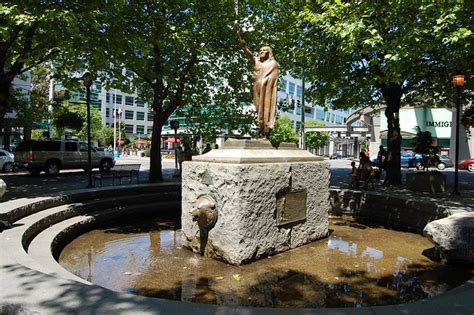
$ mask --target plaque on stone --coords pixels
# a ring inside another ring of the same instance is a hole
[[[306,207],[307,193],[305,189],[301,191],[293,191],[277,197],[277,210],[276,217],[278,226],[286,225],[292,223],[304,220],[306,219]]]

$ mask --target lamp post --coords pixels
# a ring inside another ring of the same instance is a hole
[[[455,85],[456,89],[456,128],[455,151],[455,165],[454,184],[454,188],[451,195],[460,195],[458,188],[458,174],[459,152],[459,132],[460,114],[460,110],[461,88],[464,84],[464,80],[465,76],[461,74],[455,74],[452,79],[452,83]]]
[[[87,188],[91,188],[94,187],[92,183],[92,173],[91,150],[91,131],[90,104],[90,88],[92,84],[93,80],[93,76],[90,72],[86,72],[82,77],[84,86],[86,87],[86,94],[87,116],[87,123],[88,157],[88,183]]]
[[[177,140],[177,131],[179,127],[179,121],[175,120],[171,120],[173,121],[170,121],[170,127],[175,130],[174,131],[175,135],[174,136],[174,140],[175,158],[175,175],[174,173],[173,177],[178,177],[180,176],[180,172],[178,169],[178,159]]]

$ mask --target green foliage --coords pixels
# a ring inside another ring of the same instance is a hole
[[[413,152],[426,156],[431,156],[438,153],[439,152],[439,148],[435,146],[433,146],[434,140],[431,133],[428,131],[421,131],[420,127],[417,126],[416,129],[417,129],[417,133],[415,137],[414,139],[413,137],[415,147]]]
[[[147,147],[144,149],[144,153],[146,157],[150,157],[150,149],[151,148]]]
[[[32,129],[31,135],[31,139],[43,139],[43,133],[47,130],[41,129]]]
[[[330,134],[327,132],[307,132],[305,136],[305,140],[307,148],[315,149],[323,146],[328,142],[330,138]],[[307,127],[324,127],[325,125],[326,124],[316,121],[312,120],[305,123],[306,128]]]
[[[462,69],[467,75],[472,74],[473,58],[472,14],[474,7],[474,1],[391,1],[305,1],[293,0],[275,5],[277,25],[270,24],[279,40],[279,48],[287,47],[286,59],[297,68],[304,69],[305,76],[312,85],[308,93],[315,103],[334,108],[377,108],[384,104],[388,128],[387,136],[389,155],[387,173],[387,183],[399,184],[401,180],[400,159],[401,134],[398,113],[401,105],[413,105],[442,106],[448,104],[454,95],[450,77],[455,69]],[[465,88],[472,91],[474,85],[471,81]]]
[[[109,145],[113,145],[113,128],[112,128],[108,126],[102,125],[100,129],[96,131],[96,140],[98,141],[99,145],[99,146],[106,147]]]
[[[59,137],[63,137],[67,129],[71,129],[75,131],[75,135],[78,139],[87,140],[87,107],[85,104],[64,102],[62,106],[58,110],[53,113],[53,117],[52,124],[55,128],[56,134]],[[100,114],[98,110],[94,108],[90,108],[91,116],[91,139],[98,139],[102,126]]]
[[[293,142],[297,144],[299,139],[298,135],[293,128],[291,119],[287,115],[282,115],[276,120],[274,129],[271,131],[269,139],[274,146],[278,147],[279,144],[283,142]]]
[[[77,40],[81,35],[88,33],[83,29],[97,12],[93,9],[90,3],[65,0],[60,4],[56,1],[15,1],[5,0],[0,5],[0,70],[0,120],[2,120],[6,111],[9,110],[9,88],[14,78],[22,74],[36,66],[60,57],[67,59],[66,55],[74,55],[79,56],[86,47],[84,40]]]
[[[474,105],[469,105],[464,111],[461,117],[461,123],[465,128],[466,134],[469,139],[471,135],[470,131],[470,128],[474,128]]]

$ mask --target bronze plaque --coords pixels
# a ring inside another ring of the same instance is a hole
[[[301,221],[306,219],[306,206],[307,194],[306,189],[302,191],[296,191],[287,193],[282,196],[278,197],[277,202],[277,225],[279,226]]]

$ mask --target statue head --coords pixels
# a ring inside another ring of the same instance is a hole
[[[260,48],[259,54],[259,58],[261,62],[262,62],[269,59],[273,59],[273,55],[272,50],[269,46],[264,46]]]

